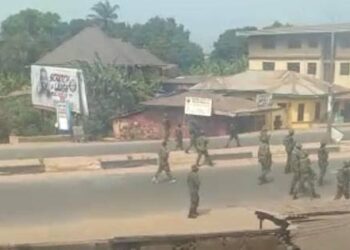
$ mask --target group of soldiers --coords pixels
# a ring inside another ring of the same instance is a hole
[[[290,194],[294,199],[298,199],[300,195],[307,194],[314,198],[320,198],[320,196],[315,189],[315,182],[316,180],[321,187],[324,183],[324,178],[326,174],[329,163],[329,153],[326,141],[322,141],[318,150],[318,162],[319,172],[318,179],[316,173],[312,167],[312,164],[308,153],[303,149],[302,144],[296,142],[294,137],[295,133],[293,129],[290,129],[288,135],[284,138],[283,143],[287,156],[285,171],[286,174],[292,174],[290,189]],[[265,127],[261,132],[259,139],[260,141],[260,145],[258,151],[258,160],[261,166],[261,174],[258,179],[260,185],[268,183],[272,181],[268,176],[271,171],[272,163],[272,156],[270,148],[270,136],[267,129]],[[349,190],[350,178],[350,161],[345,161],[343,167],[337,171],[337,193],[334,199],[339,199],[344,196],[348,200],[350,196]]]
[[[285,174],[291,174],[290,194],[294,199],[298,199],[300,195],[309,195],[313,198],[321,198],[315,189],[315,181],[318,181],[318,185],[322,186],[324,183],[324,178],[327,172],[329,155],[326,142],[322,141],[318,150],[318,158],[319,174],[317,180],[317,174],[313,169],[309,155],[298,142],[294,138],[295,132],[291,129],[283,141],[287,157],[285,169]],[[190,218],[196,218],[198,214],[200,180],[198,175],[199,171],[199,167],[203,156],[205,165],[213,166],[214,164],[208,152],[208,140],[205,136],[204,131],[199,129],[195,122],[190,121],[189,126],[190,144],[185,150],[187,154],[193,147],[197,153],[197,160],[192,166],[187,178],[187,184],[189,189],[191,205],[188,216]],[[258,151],[258,160],[261,166],[261,174],[258,178],[260,185],[266,184],[274,180],[268,175],[271,173],[272,162],[272,154],[270,148],[270,136],[267,129],[263,128],[259,136],[260,144]],[[166,114],[163,120],[164,137],[159,151],[158,164],[158,169],[152,180],[154,183],[158,183],[160,174],[164,171],[167,176],[167,180],[171,183],[175,183],[176,179],[172,175],[169,163],[169,156],[168,143],[171,132],[171,124]],[[337,193],[334,199],[339,199],[343,197],[350,199],[350,161],[346,161],[341,169],[338,170],[337,177]],[[183,144],[183,133],[181,123],[174,130],[176,146],[176,150],[184,150]],[[229,139],[225,147],[229,147],[232,140],[236,140],[237,147],[241,146],[238,134],[237,128],[233,122],[229,130]]]

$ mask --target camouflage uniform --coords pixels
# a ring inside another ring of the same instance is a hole
[[[187,153],[189,153],[189,151],[193,146],[197,151],[197,147],[196,142],[199,135],[199,130],[197,126],[194,122],[190,122],[189,127],[190,140],[190,144],[189,145],[185,151]]]
[[[180,125],[176,128],[175,133],[175,138],[176,146],[176,150],[183,150],[183,135],[182,128]]]
[[[166,174],[169,180],[169,181],[174,182],[175,180],[175,179],[172,175],[169,164],[169,151],[168,151],[166,142],[163,142],[161,149],[159,150],[158,159],[158,170],[153,178],[153,182],[158,183],[159,181],[159,175],[164,171]]]
[[[320,196],[316,193],[314,185],[314,182],[316,175],[314,171],[311,166],[311,162],[309,158],[307,153],[303,153],[301,158],[300,161],[300,176],[299,187],[295,188],[294,195],[294,199],[298,199],[298,193],[302,192],[303,187],[304,187],[306,183],[310,191],[313,198],[319,198]]]
[[[321,146],[319,150],[318,151],[318,164],[320,172],[319,174],[319,178],[318,182],[321,187],[323,184],[324,177],[326,173],[327,169],[329,162],[328,164],[329,153],[326,147],[326,143],[321,143]]]
[[[287,161],[285,169],[285,173],[290,173],[292,169],[291,162],[292,153],[296,143],[294,139],[294,131],[292,130],[290,130],[288,135],[284,138],[283,144],[284,144],[287,155]]]
[[[268,130],[265,128],[263,128],[260,133],[259,140],[260,142],[267,141],[269,144],[270,138],[271,137],[268,133]]]
[[[237,147],[240,147],[241,146],[240,141],[238,134],[238,130],[235,124],[233,122],[230,124],[229,131],[229,136],[230,136],[227,142],[226,147],[227,148],[229,147],[231,142],[232,142],[233,139],[235,139]]]
[[[208,144],[209,142],[207,138],[205,137],[203,132],[201,132],[201,136],[198,137],[196,141],[197,149],[198,156],[196,161],[196,165],[199,166],[202,156],[206,157],[205,158],[205,160],[204,164],[208,164],[209,166],[213,166],[213,163],[210,156],[209,157],[208,148]]]
[[[197,209],[199,205],[200,197],[199,198],[200,179],[198,173],[198,168],[195,164],[192,168],[191,172],[188,175],[187,180],[187,184],[189,189],[190,199],[190,208],[188,216],[190,218],[196,218],[198,215]]]
[[[268,182],[267,175],[271,172],[272,160],[272,155],[270,149],[270,147],[267,140],[263,140],[259,147],[258,154],[258,158],[260,165],[261,163],[262,172],[260,177],[259,178],[259,184],[264,184]]]
[[[293,195],[295,191],[295,189],[300,179],[300,159],[303,153],[302,148],[300,144],[297,144],[297,145],[293,150],[291,158],[292,171],[293,175],[292,181],[290,185],[290,195]]]
[[[344,164],[343,168],[339,169],[337,175],[337,193],[335,197],[335,200],[341,199],[344,195],[345,200],[350,198],[349,186],[350,180],[350,162],[344,162]]]

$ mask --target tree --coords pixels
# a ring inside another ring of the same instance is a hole
[[[111,129],[111,124],[110,120],[112,116],[119,114],[123,114],[136,109],[138,104],[143,101],[152,96],[154,92],[158,87],[155,81],[148,82],[141,71],[131,72],[126,69],[111,65],[103,65],[99,59],[97,58],[94,64],[80,64],[80,68],[82,68],[86,82],[89,110],[90,115],[85,122],[85,130],[88,135],[93,136],[92,140],[100,136],[106,136]]]
[[[137,24],[132,27],[131,36],[128,40],[132,42],[136,46],[148,49],[155,55],[167,62],[179,65],[182,70],[187,70],[192,66],[203,62],[204,58],[204,54],[202,48],[198,45],[190,41],[190,31],[185,30],[184,26],[179,24],[172,18],[165,19],[158,17],[154,17],[144,24]]]
[[[230,62],[222,60],[221,61],[217,60],[214,61],[210,59],[206,60],[203,64],[197,65],[191,68],[190,73],[194,75],[204,75],[221,76],[232,75],[240,73],[246,70],[248,65],[248,61],[246,57],[243,57]]]
[[[0,46],[0,69],[4,72],[23,72],[25,67],[30,65],[33,63],[46,53],[63,41],[66,31],[66,24],[61,22],[59,15],[52,13],[43,13],[37,10],[27,9],[9,17],[3,22],[1,27],[2,29],[1,35],[3,40]]]
[[[107,29],[110,25],[110,23],[114,23],[118,18],[118,14],[115,12],[119,9],[119,5],[115,4],[113,5],[112,6],[108,0],[103,1],[105,2],[100,1],[92,7],[92,11],[95,13],[89,15],[88,18],[92,20],[96,23],[102,26],[103,29]]]
[[[252,31],[258,29],[255,27],[246,27],[242,28],[228,30],[221,34],[217,42],[214,43],[214,49],[211,55],[211,59],[215,61],[228,61],[237,60],[248,54],[248,49],[247,38],[243,36],[238,36],[237,32]]]
[[[287,27],[291,27],[294,26],[288,23],[286,23],[284,24],[278,21],[275,21],[274,23],[270,25],[263,28],[264,29],[269,29],[280,28]]]

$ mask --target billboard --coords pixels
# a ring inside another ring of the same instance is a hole
[[[204,116],[208,117],[212,116],[212,99],[207,98],[195,97],[186,97],[185,104],[185,114],[187,115],[191,115]]]
[[[257,106],[261,108],[264,107],[268,107],[272,106],[272,98],[273,98],[272,94],[258,94],[256,97],[256,102]]]
[[[88,108],[86,96],[85,82],[82,71],[77,69],[65,68],[50,67],[33,65],[31,68],[32,99],[33,105],[42,108],[55,110],[57,102],[65,102],[71,105],[73,112],[81,114],[88,115]]]

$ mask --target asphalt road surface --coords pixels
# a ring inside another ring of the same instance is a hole
[[[189,204],[189,200],[186,182],[187,171],[177,171],[173,174],[179,179],[176,184],[163,183],[155,185],[150,182],[152,174],[132,174],[120,175],[101,172],[77,177],[77,175],[24,176],[19,178],[14,176],[14,180],[0,179],[0,195],[1,199],[0,214],[1,226],[53,224],[85,218],[108,218],[129,217],[166,212],[184,211],[184,217]],[[204,167],[200,172],[202,181],[201,198],[201,207],[208,209],[221,208],[229,206],[243,206],[260,207],[260,205],[272,202],[286,201],[291,199],[288,195],[289,185],[291,176],[284,175],[282,166],[274,166],[272,175],[275,179],[273,183],[262,186],[257,186],[257,177],[259,173],[259,169],[256,165],[247,167],[217,168]],[[335,193],[335,175],[329,173],[326,179],[326,185],[318,190],[323,199],[331,200]],[[340,167],[342,161],[338,160],[331,162],[330,173]]]
[[[110,155],[113,154],[141,153],[151,153],[158,152],[160,144],[160,141],[134,141],[130,142],[124,142],[104,143],[100,142],[81,144],[66,143],[50,144],[42,144],[38,143],[34,144],[6,145],[0,146],[0,160],[22,159],[35,158],[65,157],[78,156]],[[296,139],[302,143],[311,142],[319,142],[325,136],[326,128],[317,129],[297,131],[296,135]],[[243,134],[240,136],[242,145],[245,146],[258,145],[258,133],[251,133],[249,134]],[[287,131],[276,131],[272,133],[271,144],[281,144],[284,137],[287,133]],[[226,137],[222,137],[218,138],[211,138],[210,147],[213,148],[223,148],[226,143],[227,139]],[[340,128],[341,131],[344,132],[346,140],[350,140],[350,128]],[[172,143],[170,146],[175,147]]]

